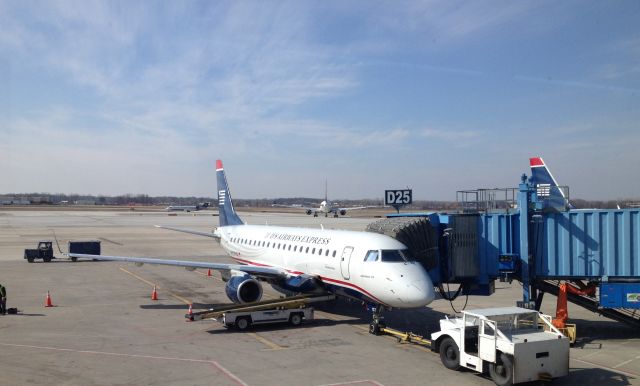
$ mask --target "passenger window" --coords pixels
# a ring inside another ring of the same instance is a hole
[[[318,254],[321,255],[322,255],[322,249],[319,249],[319,250]]]
[[[312,254],[315,254],[316,248],[313,248],[312,250]]]
[[[336,257],[336,251],[334,250],[332,254],[332,257]]]
[[[308,253],[309,251],[309,247],[306,247],[306,249],[305,253]]]
[[[328,248],[325,252],[325,256],[328,256],[329,255],[329,251]]]
[[[267,247],[270,247],[270,243],[271,242],[267,243]]]
[[[366,262],[374,262],[378,260],[378,254],[379,256],[378,250],[371,250],[367,252],[367,253],[364,260]]]

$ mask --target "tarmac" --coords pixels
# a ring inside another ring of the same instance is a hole
[[[165,212],[45,210],[37,208],[16,211],[2,208],[0,212],[0,282],[8,288],[8,307],[18,307],[20,314],[0,316],[0,384],[121,385],[125,384],[186,385],[494,385],[489,377],[468,371],[451,371],[443,367],[437,354],[422,346],[399,342],[390,336],[373,336],[368,333],[369,314],[360,303],[342,300],[316,307],[315,320],[296,328],[285,325],[259,326],[247,332],[228,330],[215,321],[184,322],[189,303],[195,311],[207,309],[211,304],[229,303],[218,273],[208,278],[206,270],[189,271],[175,267],[126,264],[115,262],[84,261],[72,262],[63,258],[58,250],[54,262],[29,264],[23,257],[24,248],[35,248],[38,240],[53,239],[54,230],[64,252],[68,240],[101,240],[103,254],[227,262],[232,262],[213,239],[154,228],[155,224],[209,231],[219,224],[214,212],[181,213],[170,215]],[[570,322],[578,324],[578,342],[571,348],[570,375],[554,381],[553,385],[640,385],[640,331],[569,304]],[[522,292],[519,283],[496,283],[496,292],[491,296],[460,297],[451,303],[440,298],[421,310],[395,310],[385,314],[389,327],[427,336],[438,327],[438,320],[465,306],[469,309],[515,305]],[[361,230],[374,218],[317,218],[295,213],[263,213],[253,211],[239,213],[248,223]],[[555,314],[555,297],[546,294],[543,312]],[[265,297],[277,298],[278,294],[265,285]],[[55,307],[44,307],[47,290]],[[159,301],[150,300],[154,284],[159,294]]]

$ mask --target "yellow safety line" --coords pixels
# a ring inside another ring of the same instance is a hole
[[[158,288],[162,288],[160,286],[154,283],[147,280],[136,274],[129,271],[122,267],[119,267],[120,270],[147,284],[153,287],[154,286]],[[185,303],[186,304],[192,304],[192,302],[178,295],[168,292],[169,295]]]
[[[271,350],[280,350],[285,349],[288,347],[284,347],[277,344],[255,333],[252,332],[246,333],[246,334],[254,338],[267,346],[269,346]]]

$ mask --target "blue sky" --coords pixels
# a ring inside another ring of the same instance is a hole
[[[413,187],[415,199],[453,200],[458,189],[516,186],[531,156],[543,156],[559,182],[570,186],[572,197],[599,199],[640,198],[640,1],[402,1],[145,1],[0,1],[0,192],[53,192],[102,194],[215,195],[215,159],[223,159],[234,196],[244,198],[322,196],[326,177],[331,198],[380,198],[385,188]]]

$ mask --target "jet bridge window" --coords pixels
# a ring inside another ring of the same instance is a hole
[[[367,253],[364,260],[366,262],[374,262],[378,260],[379,252],[378,250],[371,250],[367,252]]]

